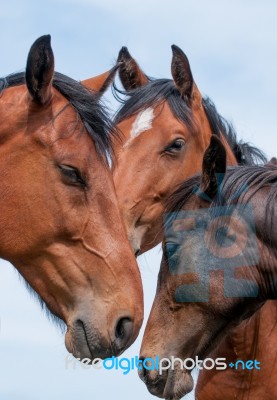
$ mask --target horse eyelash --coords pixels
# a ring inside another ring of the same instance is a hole
[[[73,178],[76,182],[77,183],[84,188],[88,185],[87,184],[86,180],[83,176],[81,172],[76,168],[72,166],[66,165],[59,165],[59,168],[62,173],[69,178]],[[74,174],[75,176],[72,175]]]

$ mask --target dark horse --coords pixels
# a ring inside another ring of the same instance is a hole
[[[252,315],[268,300],[277,298],[277,230],[274,221],[277,210],[277,169],[275,165],[237,167],[226,170],[226,150],[217,136],[212,136],[210,145],[204,155],[202,175],[194,177],[185,182],[170,198],[168,204],[168,217],[165,223],[166,232],[163,244],[164,252],[158,282],[158,289],[147,325],[141,350],[141,357],[178,357],[182,359],[198,357],[202,359],[213,350],[220,339],[242,320]],[[141,371],[141,376],[147,385],[151,393],[169,399],[179,399],[193,388],[190,372],[177,364],[176,369],[169,369],[158,375],[157,371]]]
[[[0,80],[0,173],[1,177],[0,194],[1,213],[0,218],[0,256],[12,263],[53,314],[67,324],[66,347],[75,356],[93,358],[119,354],[135,340],[141,326],[143,311],[142,287],[139,271],[122,223],[107,157],[111,150],[111,124],[96,92],[89,90],[80,83],[59,73],[54,73],[54,57],[50,43],[50,36],[42,36],[33,44],[28,55],[26,72],[10,75]],[[99,89],[99,76],[95,83]]]
[[[249,165],[262,164],[267,160],[260,151],[246,143],[237,140],[236,133],[232,125],[220,116],[211,100],[202,96],[193,78],[188,59],[178,46],[173,46],[172,69],[172,79],[148,79],[125,47],[121,50],[118,58],[120,63],[119,72],[127,97],[117,115],[115,121],[122,132],[123,141],[116,141],[115,148],[114,180],[120,207],[131,243],[135,252],[139,254],[153,247],[163,239],[163,217],[166,201],[175,190],[176,186],[194,174],[200,172],[204,153],[209,144],[212,132],[220,136],[226,148],[228,165]],[[276,323],[277,308],[275,302],[268,301],[254,316],[231,331],[215,354],[215,357],[227,357],[231,360],[242,359],[259,358],[263,366],[262,371],[236,371],[230,369],[226,371],[200,371],[196,389],[198,400],[231,400],[235,397],[249,399],[260,399],[262,389],[262,398],[269,400],[277,396],[277,367],[275,358],[269,353],[264,352],[265,345],[275,350],[277,344],[277,327]],[[263,391],[261,380],[268,390]]]

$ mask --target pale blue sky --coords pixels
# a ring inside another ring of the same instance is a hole
[[[126,45],[148,75],[159,77],[170,77],[171,50],[169,45],[176,43],[188,54],[195,80],[200,90],[211,97],[221,113],[232,121],[237,129],[239,136],[256,144],[270,156],[276,155],[277,33],[276,29],[277,1],[239,0],[147,0],[59,0],[53,1],[13,0],[1,1],[0,9],[0,44],[1,52],[0,75],[4,75],[24,68],[28,51],[33,41],[40,35],[50,33],[56,58],[56,69],[77,79],[81,79],[98,74],[108,69],[113,63],[121,46]],[[124,377],[121,372],[72,370],[66,370],[64,364],[66,353],[62,336],[49,322],[29,295],[13,270],[6,262],[0,262],[0,400],[34,400],[90,398],[131,400],[153,399],[135,373]],[[146,311],[147,316],[154,294],[160,254],[157,250],[139,258],[145,287]],[[139,353],[140,338],[125,355],[133,356]]]

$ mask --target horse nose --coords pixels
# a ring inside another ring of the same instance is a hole
[[[138,373],[140,378],[146,385],[148,389],[151,394],[158,397],[162,397],[164,389],[166,384],[167,378],[167,371],[163,371],[161,375],[160,373],[159,375],[158,370],[153,370],[153,368],[146,368],[145,365],[145,357],[140,357],[139,362],[140,360],[140,368],[138,369]]]
[[[129,317],[121,317],[117,322],[115,326],[115,338],[114,345],[115,345],[117,349],[117,353],[119,353],[123,351],[128,345],[131,338],[133,334],[134,326],[132,319]]]
[[[151,369],[146,368],[145,365],[144,360],[145,362],[145,357],[141,357],[139,358],[140,366],[138,373],[140,378],[147,386],[152,384],[152,381],[155,380],[155,375],[156,371],[154,371],[154,380],[153,377],[153,371],[151,374]]]

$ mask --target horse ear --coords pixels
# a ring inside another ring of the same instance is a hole
[[[125,90],[129,91],[145,85],[148,83],[149,79],[146,74],[142,71],[137,62],[133,59],[128,50],[127,47],[122,47],[119,53],[117,60],[119,64],[119,76],[122,84]]]
[[[176,45],[172,45],[172,50],[173,54],[171,66],[172,77],[177,88],[183,98],[187,98],[191,103],[192,105],[195,104],[199,106],[201,105],[202,97],[200,92],[194,82],[193,77],[188,59],[184,52]]]
[[[102,95],[108,88],[111,85],[114,80],[116,73],[118,69],[119,65],[117,64],[110,70],[100,75],[81,81],[82,84],[89,89],[96,91],[99,95]]]
[[[26,73],[26,84],[29,92],[33,99],[41,104],[45,104],[51,97],[52,81],[54,73],[54,55],[51,46],[51,35],[44,35],[39,38],[35,41],[31,47],[27,60]]]
[[[211,138],[209,147],[205,150],[202,167],[201,189],[211,200],[216,196],[218,192],[218,188],[224,177],[226,170],[226,151],[224,146],[221,141],[216,135],[212,135]]]

